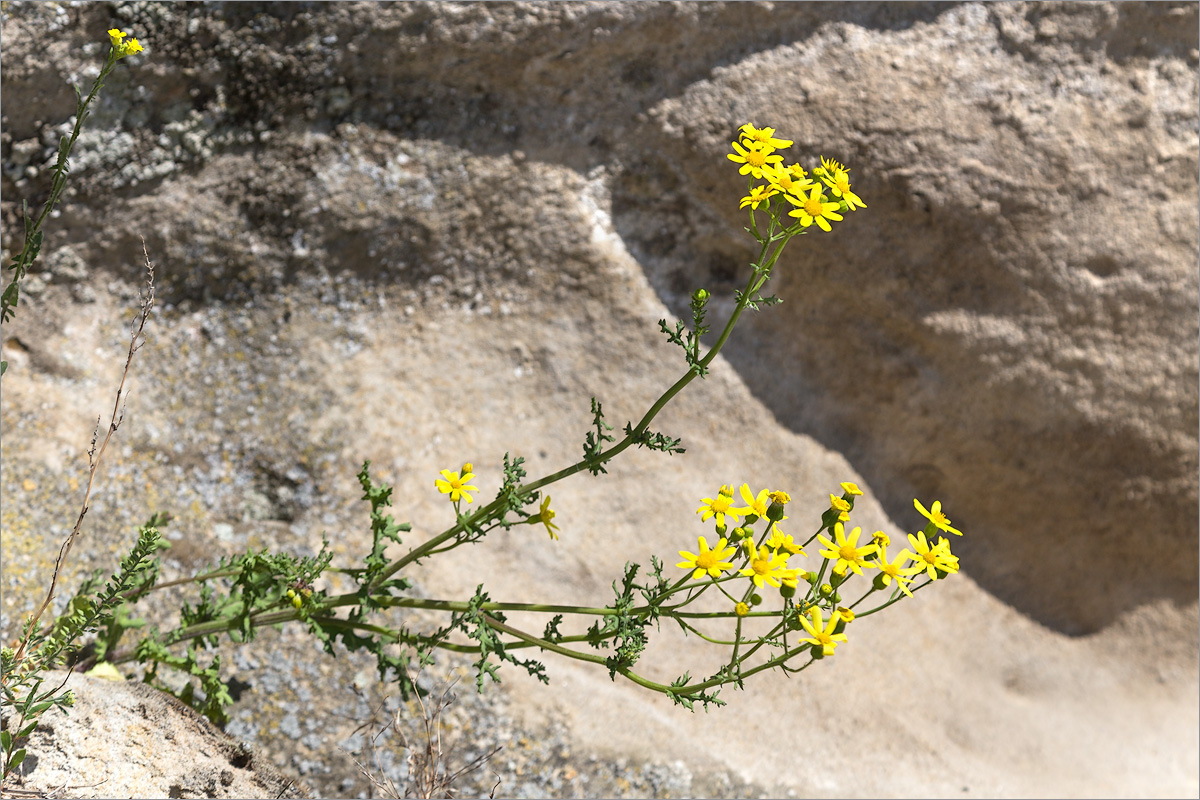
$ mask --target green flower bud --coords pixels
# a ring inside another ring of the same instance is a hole
[[[763,601],[763,598],[757,592],[751,596],[750,601],[751,605],[756,606],[760,605]]]
[[[830,583],[835,589],[845,582],[849,578],[850,572],[840,573],[834,571],[830,578]]]
[[[821,595],[826,596],[832,595],[834,592],[834,588],[828,583],[823,583],[820,587],[820,591]]]
[[[784,517],[784,504],[777,502],[772,502],[767,511],[767,518],[773,522],[778,522]]]
[[[301,597],[293,595],[291,603],[295,609],[299,610],[304,602]]]
[[[796,586],[790,585],[787,583],[782,583],[779,588],[780,594],[783,598],[789,599],[795,596],[797,590]]]
[[[751,525],[758,521],[759,517],[755,514],[748,514],[745,518],[745,525]]]
[[[841,602],[841,597],[839,593],[835,592],[829,596],[829,600],[835,604]]]

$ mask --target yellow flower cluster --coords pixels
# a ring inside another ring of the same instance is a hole
[[[678,551],[683,560],[676,566],[691,571],[692,580],[709,580],[734,601],[738,617],[749,615],[752,606],[763,601],[754,591],[766,585],[779,588],[784,601],[796,603],[800,625],[813,637],[805,640],[823,655],[832,655],[837,644],[847,640],[842,630],[854,617],[852,610],[834,606],[840,601],[839,589],[852,574],[864,575],[864,569],[878,569],[869,593],[893,586],[911,598],[910,583],[922,572],[933,582],[959,570],[958,558],[951,553],[948,539],[934,532],[958,533],[937,502],[928,510],[916,499],[914,506],[928,521],[924,530],[907,538],[911,547],[890,558],[888,554],[889,536],[878,530],[868,542],[860,545],[861,526],[846,532],[845,524],[862,490],[852,482],[841,483],[842,495],[830,495],[830,510],[826,512],[821,529],[813,537],[822,547],[818,554],[825,560],[816,572],[788,565],[793,555],[806,556],[801,546],[779,528],[779,523],[787,519],[782,510],[791,497],[785,492],[764,489],[756,494],[744,483],[740,491],[745,506],[734,506],[733,488],[723,484],[714,497],[704,498],[698,512],[703,522],[714,518],[718,540],[714,548],[703,535],[698,538],[698,552]],[[719,585],[736,577],[746,577],[753,584],[739,601]],[[813,585],[806,598],[794,598],[799,580]],[[752,525],[765,518],[767,527],[757,542]],[[826,624],[820,607],[830,608],[831,614]],[[725,574],[737,568],[736,576]],[[828,573],[829,583],[820,583]]]
[[[785,165],[777,151],[788,148],[794,143],[790,140],[775,138],[775,128],[757,128],[748,123],[739,128],[739,140],[731,143],[734,152],[727,155],[731,161],[741,164],[740,174],[750,176],[748,194],[740,200],[739,209],[749,207],[753,210],[779,196],[795,207],[787,215],[796,218],[799,229],[806,229],[815,224],[824,231],[831,231],[830,221],[842,221],[842,212],[867,206],[851,189],[848,168],[836,161],[822,157],[820,166],[813,169],[811,175],[797,163]],[[766,182],[754,186],[754,179]]]
[[[127,41],[124,40],[128,34],[119,30],[114,28],[107,31],[117,59],[133,54],[143,52],[143,48],[136,38],[131,38]]]

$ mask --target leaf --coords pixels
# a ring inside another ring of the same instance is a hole
[[[24,761],[26,754],[26,749],[19,749],[13,753],[12,757],[9,763],[9,770],[14,770]]]

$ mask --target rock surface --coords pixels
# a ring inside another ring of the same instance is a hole
[[[11,637],[76,509],[81,455],[97,412],[110,403],[144,238],[159,268],[163,306],[135,369],[135,391],[73,574],[110,566],[151,510],[174,512],[168,578],[253,546],[312,553],[326,530],[343,558],[358,558],[370,540],[353,472],[368,457],[391,483],[416,540],[440,530],[447,511],[430,485],[438,469],[473,460],[487,493],[496,489],[502,453],[524,454],[534,476],[575,460],[596,394],[614,422],[637,417],[683,368],[654,323],[686,312],[686,294],[701,284],[726,308],[752,254],[735,201],[744,187],[724,156],[734,129],[748,119],[794,139],[803,159],[823,154],[845,161],[867,206],[833,230],[792,244],[771,288],[786,302],[747,319],[704,384],[690,388],[654,425],[685,440],[685,457],[636,452],[598,481],[576,477],[553,489],[564,541],[514,534],[432,563],[417,578],[426,595],[462,599],[482,580],[494,598],[603,604],[625,560],[667,559],[703,532],[692,512],[722,482],[780,486],[796,497],[792,519],[816,519],[839,480],[858,480],[869,492],[858,524],[899,537],[918,526],[911,497],[940,498],[961,528],[962,576],[857,628],[853,646],[793,683],[772,677],[731,696],[731,707],[693,718],[585,668],[550,660],[550,690],[511,674],[503,692],[471,697],[454,728],[474,753],[493,741],[511,748],[467,786],[529,796],[676,794],[1196,794],[1197,694],[1198,157],[1197,4],[234,4],[189,7],[133,2],[107,5],[7,4],[3,22],[3,250],[19,249],[19,198],[44,198],[48,162],[74,103],[69,82],[89,83],[109,26],[134,30],[148,50],[113,74],[73,159],[71,185],[15,322],[4,325],[3,632]],[[303,633],[285,630],[267,648],[237,647],[230,672],[250,686],[229,727],[328,797],[366,789],[339,749],[388,688],[368,685],[363,659],[317,657]],[[667,680],[713,656],[666,633],[647,656]],[[763,746],[764,707],[791,723]],[[852,741],[808,761],[812,741]],[[148,614],[166,625],[166,601]]]
[[[50,685],[64,684],[76,694],[76,702],[67,714],[57,709],[48,712],[25,744],[28,754],[22,766],[23,776],[38,789],[63,797],[98,798],[124,797],[293,798],[308,797],[306,786],[284,776],[243,743],[234,740],[180,701],[141,682],[103,680],[75,673],[53,672],[46,676]]]

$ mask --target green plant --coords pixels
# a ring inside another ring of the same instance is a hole
[[[596,477],[629,448],[648,448],[671,456],[683,454],[682,439],[649,428],[661,410],[696,379],[704,379],[744,312],[777,305],[780,298],[763,294],[789,241],[830,231],[847,213],[867,206],[851,189],[848,168],[826,157],[808,170],[779,155],[793,143],[749,124],[742,126],[728,157],[747,178],[747,229],[759,248],[731,312],[707,349],[702,340],[710,331],[709,292],[698,288],[690,298],[691,323],[659,321],[660,330],[682,351],[684,371],[618,439],[594,397],[580,460],[557,471],[529,481],[522,457],[504,454],[501,486],[494,499],[476,506],[475,465],[442,470],[433,487],[446,497],[453,520],[443,531],[397,554],[411,528],[391,515],[392,489],[374,478],[366,461],[357,475],[370,511],[371,546],[359,563],[335,567],[326,546],[313,558],[255,550],[221,562],[192,577],[160,584],[154,554],[161,517],[143,527],[138,546],[102,592],[89,583],[77,598],[78,605],[43,638],[37,624],[55,589],[28,623],[22,647],[5,655],[5,703],[21,711],[19,730],[27,733],[47,701],[36,676],[91,629],[98,632],[93,654],[76,665],[142,663],[146,680],[157,683],[160,667],[176,670],[193,680],[177,695],[219,723],[232,699],[220,676],[220,660],[205,653],[224,638],[249,643],[266,625],[301,624],[332,654],[337,644],[374,655],[381,681],[396,681],[404,698],[420,693],[410,676],[413,659],[422,665],[436,649],[472,655],[478,689],[497,681],[506,662],[548,683],[546,668],[529,651],[547,652],[596,666],[689,708],[724,705],[719,691],[770,670],[794,674],[835,653],[851,623],[879,612],[959,570],[945,533],[959,535],[936,501],[930,510],[913,501],[927,523],[903,551],[888,557],[889,538],[879,530],[861,544],[862,528],[846,529],[861,489],[843,482],[809,537],[799,542],[782,529],[790,496],[782,488],[740,488],[724,485],[700,502],[700,522],[711,524],[716,544],[699,535],[696,550],[680,550],[674,576],[662,560],[626,564],[607,605],[557,605],[495,601],[481,583],[466,601],[413,597],[412,574],[430,558],[478,542],[498,530],[541,525],[551,540],[560,539],[547,488],[584,470]],[[639,666],[648,641],[665,620],[723,652],[719,668],[701,677],[650,678]],[[140,626],[131,608],[157,591],[183,585],[195,586],[195,599],[182,605],[177,625],[164,631]],[[422,630],[406,628],[404,613],[414,608],[442,613],[443,624]],[[519,628],[506,619],[509,612],[534,612],[546,620],[541,632]],[[339,573],[355,588],[338,593],[316,588],[325,574]],[[6,763],[17,761],[16,736],[5,739]],[[811,570],[791,560],[817,550]],[[719,610],[697,604],[705,597],[724,597]],[[9,693],[9,681],[24,677],[24,692]],[[138,641],[120,646],[133,630]]]

